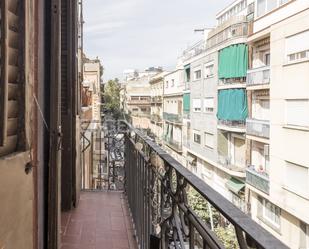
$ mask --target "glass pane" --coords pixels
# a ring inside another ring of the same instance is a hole
[[[261,15],[265,14],[266,8],[266,0],[258,0],[257,3],[257,16],[261,16]]]

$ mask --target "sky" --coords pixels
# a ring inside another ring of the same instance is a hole
[[[85,22],[84,31],[84,46],[86,55],[91,58],[100,58],[105,69],[103,78],[105,82],[116,77],[122,79],[124,69],[136,69],[143,70],[148,67],[155,66],[161,66],[167,70],[173,70],[176,65],[177,59],[186,48],[202,38],[202,32],[194,32],[195,29],[215,27],[215,15],[234,0],[84,0],[84,18]]]

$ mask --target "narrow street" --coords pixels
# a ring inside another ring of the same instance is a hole
[[[126,201],[122,192],[108,192],[103,191],[101,192],[82,192],[78,208],[71,211],[62,213],[61,236],[62,245],[60,249],[133,249],[137,248],[133,233],[133,228]]]

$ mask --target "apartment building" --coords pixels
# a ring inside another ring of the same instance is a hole
[[[153,76],[157,74],[162,72],[162,68],[151,67],[140,73],[138,70],[131,70],[129,73],[125,72],[126,79],[125,84],[125,97],[121,97],[127,100],[124,104],[124,109],[130,117],[133,126],[145,130],[150,130],[151,105],[151,88],[150,81]]]
[[[247,1],[236,1],[217,15],[217,26],[213,30],[204,30],[204,39],[185,51],[181,58],[185,73],[184,76],[186,84],[183,99],[184,104],[183,108],[185,113],[183,123],[183,136],[184,144],[183,149],[187,159],[187,167],[194,172],[217,191],[244,211],[246,210],[245,197],[245,170],[246,166],[245,123],[247,115],[246,78],[247,70],[247,22],[246,18],[247,10]]]
[[[248,189],[248,200],[251,205],[251,214],[253,219],[281,240],[291,248],[309,248],[309,158],[307,150],[309,146],[309,69],[309,5],[308,1],[284,1],[258,0],[250,2],[250,9],[252,9],[250,34],[248,38],[249,52],[249,61],[250,69],[248,70],[247,85],[249,109],[249,116],[247,120],[247,148],[249,164],[246,180]]]
[[[177,160],[181,162],[183,161],[182,152],[182,127],[183,121],[182,117],[183,101],[183,96],[184,84],[183,75],[184,71],[181,69],[177,69],[174,71],[169,73],[164,76],[163,105],[163,115],[164,129],[163,134],[164,146]]]
[[[162,144],[163,132],[163,101],[164,81],[164,77],[167,73],[168,72],[163,72],[151,77],[151,78],[149,82],[150,83],[151,93],[151,111],[150,122],[151,120],[150,127],[151,131],[155,137],[156,141],[160,144]]]

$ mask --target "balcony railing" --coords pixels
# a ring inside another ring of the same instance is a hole
[[[245,172],[245,166],[243,167],[237,166],[231,163],[231,158],[227,156],[219,155],[218,156],[218,163],[224,167],[228,169],[236,172],[243,173]]]
[[[155,96],[157,97],[152,97],[151,99],[151,103],[154,104],[162,104],[162,97],[160,96]]]
[[[252,86],[268,84],[270,83],[270,67],[268,66],[264,66],[266,67],[261,67],[253,69],[247,71],[247,86]]]
[[[244,129],[245,131],[246,126],[246,122],[244,121],[236,121],[222,120],[218,120],[218,126],[225,127],[227,128],[225,129]]]
[[[251,185],[257,189],[267,194],[269,194],[269,178],[266,172],[259,172],[254,169],[254,166],[249,166],[246,171],[246,183]]]
[[[239,87],[240,85],[241,87],[244,86],[245,88],[246,84],[246,79],[245,77],[241,77],[241,78],[222,79],[220,79],[218,83],[219,87],[221,86],[222,87],[227,86],[231,87],[235,86]]]
[[[190,111],[183,111],[183,118],[186,119],[190,119]]]
[[[201,40],[189,48],[184,51],[181,57],[183,61],[188,60],[204,52],[206,48],[206,42],[203,40]]]
[[[148,99],[129,99],[127,102],[127,104],[132,105],[149,105],[151,103],[151,99],[150,98]]]
[[[164,112],[163,115],[163,119],[165,119],[167,121],[175,123],[182,123],[182,115],[178,114],[168,113]]]
[[[208,37],[206,48],[206,49],[210,49],[229,40],[244,37],[246,37],[248,33],[248,24],[245,16],[234,16],[224,23],[220,25],[216,28],[209,32]]]
[[[156,114],[152,114],[150,120],[151,118],[151,121],[159,123],[163,122],[162,121],[162,117],[160,115]]]
[[[203,201],[217,212],[228,221],[229,226],[223,226],[224,230],[233,227],[233,232],[235,236],[235,241],[238,245],[237,248],[262,248],[275,249],[287,248],[283,243],[261,227],[249,217],[218,193],[201,179],[196,176],[173,158],[160,147],[137,130],[130,128],[125,136],[125,190],[131,212],[139,248],[182,248],[180,249],[207,248],[214,249],[225,248],[216,233],[216,229],[206,220],[197,215],[188,198],[188,191],[193,190],[200,195]]]
[[[131,112],[131,116],[135,117],[139,117],[150,118],[150,113],[138,112]]]
[[[251,135],[265,138],[269,138],[270,132],[270,126],[269,121],[252,119],[247,119],[246,122],[246,133],[249,135]]]
[[[167,144],[167,146],[171,147],[173,149],[178,152],[182,151],[182,143],[171,138],[164,138],[164,140]]]

